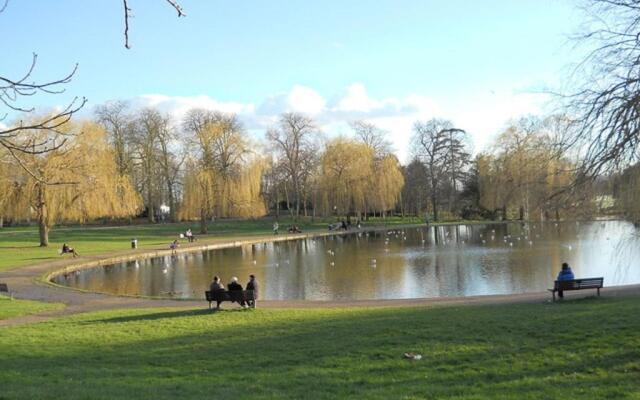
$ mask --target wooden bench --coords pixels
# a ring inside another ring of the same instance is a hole
[[[209,309],[212,309],[212,302],[220,303],[225,301],[236,302],[240,305],[243,301],[246,302],[251,301],[252,308],[255,308],[255,304],[256,298],[253,290],[234,291],[220,290],[212,291],[205,291],[205,295],[206,299],[209,303]]]
[[[13,294],[9,291],[8,286],[6,283],[0,283],[0,293],[7,293],[10,297],[12,301],[13,299]]]
[[[603,277],[596,278],[589,278],[579,279],[560,281],[554,281],[554,289],[547,289],[552,293],[554,302],[556,298],[556,292],[561,292],[566,291],[588,289],[597,289],[597,295],[600,296],[600,289],[603,288]]]

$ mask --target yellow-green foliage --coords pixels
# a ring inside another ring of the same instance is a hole
[[[341,215],[351,211],[360,212],[365,211],[366,201],[369,185],[373,172],[373,150],[365,144],[351,139],[340,137],[328,142],[321,158],[321,185],[323,189],[324,206],[330,210],[335,209]]]
[[[388,154],[381,159],[374,162],[373,172],[368,200],[370,203],[369,209],[383,212],[393,209],[398,201],[401,192],[404,185],[404,179],[399,161],[394,155]]]
[[[179,215],[184,219],[192,219],[199,218],[202,222],[211,217],[258,217],[266,214],[266,209],[261,193],[261,186],[264,163],[254,158],[248,149],[249,145],[244,131],[234,115],[215,114],[209,117],[213,120],[196,127],[193,132],[198,155],[189,160],[184,183],[184,197]]]
[[[105,131],[96,124],[89,122],[67,126],[68,131],[64,145],[56,150],[38,155],[20,155],[20,166],[15,159],[9,159],[13,168],[4,172],[2,181],[11,188],[5,195],[10,199],[11,206],[4,209],[6,216],[18,219],[32,217],[35,213],[49,227],[60,221],[72,221],[81,222],[98,217],[124,217],[136,214],[141,206],[141,201],[128,179],[118,174],[112,148],[107,144]]]

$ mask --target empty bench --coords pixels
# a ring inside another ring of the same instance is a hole
[[[8,285],[5,283],[0,283],[0,293],[7,293],[11,299],[13,299],[13,295],[10,291],[9,293]]]
[[[554,302],[556,298],[556,292],[570,291],[572,290],[597,289],[597,295],[600,296],[600,289],[603,288],[603,277],[599,277],[597,278],[589,278],[579,279],[560,281],[554,281],[554,289],[547,289],[552,293]]]
[[[205,294],[206,299],[209,303],[209,309],[213,308],[212,307],[212,303],[216,301],[218,309],[219,304],[225,301],[236,302],[240,304],[244,301],[245,302],[251,301],[251,303],[255,309],[255,302],[256,298],[253,290],[233,291],[220,290],[212,291],[206,291]]]

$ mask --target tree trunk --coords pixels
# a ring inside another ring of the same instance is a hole
[[[208,224],[208,219],[206,211],[201,209],[200,216],[200,233],[202,234],[206,234],[208,233],[208,229],[207,222]]]
[[[438,221],[439,216],[438,218],[437,199],[435,193],[431,195],[431,199],[433,214],[433,221]]]
[[[40,247],[47,247],[49,244],[49,236],[48,238],[49,228],[47,222],[47,211],[45,195],[45,190],[41,183],[38,187],[38,219],[39,231]]]
[[[291,206],[288,189],[286,184],[284,185],[285,191],[285,195],[287,206],[287,208],[292,218],[294,218],[294,213],[291,207]]]
[[[49,243],[49,239],[48,235],[49,231],[49,227],[47,226],[46,222],[43,218],[39,218],[39,229],[40,247],[48,247]]]
[[[0,216],[0,228],[3,228],[4,226],[4,217],[2,216]]]
[[[174,192],[171,184],[168,184],[168,198],[170,210],[169,216],[170,222],[176,222],[175,198]]]
[[[519,211],[519,220],[522,221],[524,220],[524,206],[520,206]]]

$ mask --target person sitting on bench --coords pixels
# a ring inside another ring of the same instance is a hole
[[[61,250],[60,254],[62,255],[65,254],[70,253],[72,254],[74,258],[78,256],[79,255],[75,250],[74,248],[70,247],[65,243],[64,243]]]
[[[232,277],[230,282],[227,286],[229,292],[239,291],[242,292],[243,290],[242,286],[238,283],[238,278],[236,277]],[[240,304],[243,308],[246,307],[244,300],[240,300]]]
[[[250,279],[246,286],[246,290],[249,291],[253,291],[254,297],[253,295],[253,300],[249,299],[247,302],[249,306],[255,308],[256,306],[256,301],[258,293],[258,283],[256,279],[255,280],[255,275],[251,274]]]
[[[556,280],[559,281],[566,281],[572,280],[576,279],[571,269],[568,264],[566,262],[562,264],[562,268],[558,275]],[[563,291],[559,290],[561,291],[558,291],[558,296],[563,299]]]
[[[221,284],[220,279],[218,276],[214,276],[213,280],[210,285],[210,291],[212,292],[220,290],[224,290],[224,286]]]
[[[223,285],[220,280],[220,279],[217,275],[215,276],[214,276],[213,280],[210,285],[210,292],[223,291],[225,290]],[[220,305],[222,301],[218,300],[217,303],[217,308],[220,309]]]

